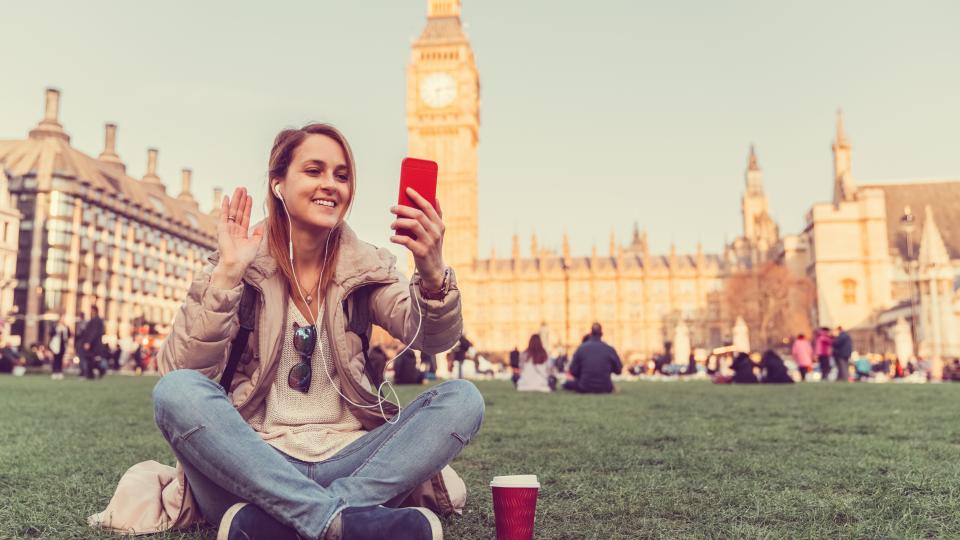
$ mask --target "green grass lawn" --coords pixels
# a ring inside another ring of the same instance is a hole
[[[492,539],[493,519],[488,482],[495,474],[536,473],[541,482],[536,534],[540,539],[609,538],[843,538],[960,537],[960,422],[960,385],[839,385],[831,383],[770,387],[716,386],[701,382],[620,384],[621,392],[611,396],[517,394],[507,382],[480,382],[487,404],[485,426],[454,464],[469,485],[466,515],[446,520],[447,539]],[[85,517],[105,507],[121,474],[132,464],[149,459],[172,464],[172,455],[153,423],[150,390],[157,379],[113,376],[97,382],[0,376],[0,538],[111,538],[86,527]],[[215,530],[208,528],[155,536],[159,538],[214,539]],[[401,388],[402,400],[409,401],[420,388]]]

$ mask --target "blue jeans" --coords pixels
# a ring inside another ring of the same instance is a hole
[[[839,382],[848,382],[849,378],[849,358],[839,358],[834,358],[834,359],[838,373],[836,381]]]
[[[404,407],[396,424],[384,424],[365,434],[329,459],[316,463],[303,462],[286,455],[264,442],[235,409],[219,384],[192,370],[176,370],[162,377],[153,391],[156,422],[183,467],[195,499],[204,518],[216,525],[230,506],[241,501],[250,502],[307,538],[322,538],[333,518],[346,507],[366,507],[381,504],[398,504],[417,486],[436,474],[456,456],[479,430],[483,417],[484,404],[482,396],[472,383],[461,380],[451,380],[430,388]]]

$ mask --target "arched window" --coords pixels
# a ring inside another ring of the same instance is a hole
[[[857,285],[855,280],[848,278],[841,281],[844,304],[855,304],[857,301],[857,290],[856,292]]]

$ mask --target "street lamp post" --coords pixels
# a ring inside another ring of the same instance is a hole
[[[909,293],[911,339],[913,348],[913,353],[916,354],[917,341],[916,330],[915,293],[914,265],[913,263],[912,236],[916,223],[916,219],[909,206],[905,206],[903,213],[900,219],[900,227],[905,236],[906,250],[906,258],[905,265],[908,279]]]

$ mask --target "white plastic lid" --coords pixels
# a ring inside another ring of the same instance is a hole
[[[540,486],[536,475],[507,475],[503,476],[498,476],[494,477],[490,484],[491,487],[504,487],[527,488],[539,488]]]

